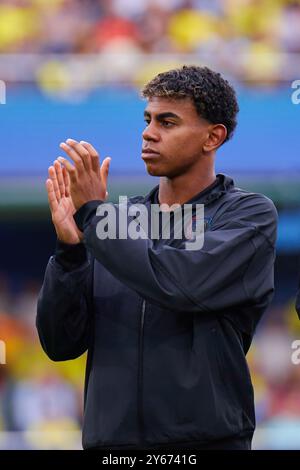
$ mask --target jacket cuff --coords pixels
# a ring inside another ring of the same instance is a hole
[[[81,206],[73,216],[74,219],[80,231],[84,232],[84,230],[88,225],[90,221],[90,220],[96,213],[98,206],[104,202],[100,200],[94,200],[86,203]]]
[[[72,244],[68,244],[64,243],[57,239],[56,243],[55,256],[55,260],[67,271],[71,271],[82,266],[88,260],[87,253],[84,243]]]

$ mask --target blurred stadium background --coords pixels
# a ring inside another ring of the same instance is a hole
[[[82,391],[86,356],[64,363],[51,363],[40,349],[35,328],[36,299],[47,261],[55,246],[55,235],[50,219],[44,187],[48,167],[59,154],[59,142],[69,137],[91,141],[103,156],[111,155],[110,200],[117,201],[118,195],[146,193],[158,180],[146,176],[140,155],[143,103],[139,98],[139,87],[158,72],[185,63],[206,65],[223,73],[238,90],[240,106],[239,124],[235,137],[219,151],[217,170],[232,175],[238,185],[250,190],[263,192],[273,199],[279,211],[280,217],[276,271],[276,293],[272,304],[257,331],[252,349],[248,356],[255,389],[257,422],[254,444],[255,449],[300,449],[300,366],[292,363],[292,342],[300,338],[300,324],[293,306],[300,272],[300,106],[292,102],[292,82],[300,78],[300,0],[50,0],[0,0],[0,78],[6,86],[6,105],[0,105],[1,148],[0,153],[0,339],[6,343],[6,364],[0,365],[0,449],[68,449],[81,447]]]

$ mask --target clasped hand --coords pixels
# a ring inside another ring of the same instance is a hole
[[[92,145],[84,141],[78,142],[72,139],[68,139],[67,141],[60,144],[60,148],[63,149],[74,163],[74,166],[65,158],[59,156],[58,161],[64,165],[69,175],[71,184],[71,195],[76,211],[85,203],[92,200],[105,200],[107,196],[107,179],[109,170],[110,158],[106,157],[100,167],[99,154]]]
[[[49,178],[46,183],[49,204],[53,221],[58,238],[65,243],[74,244],[80,243],[83,239],[83,235],[77,227],[73,218],[73,214],[84,204],[92,200],[99,200],[103,201],[108,197],[107,188],[107,180],[109,171],[110,157],[105,158],[101,166],[98,153],[92,145],[84,141],[78,142],[72,139],[69,139],[59,145],[73,161],[74,165],[65,158],[59,157],[48,170]]]

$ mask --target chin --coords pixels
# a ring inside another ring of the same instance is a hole
[[[164,176],[161,172],[156,169],[152,168],[147,168],[147,173],[151,176]]]
[[[173,169],[173,173],[170,169],[163,168],[162,164],[161,166],[159,166],[154,164],[148,163],[146,166],[147,173],[151,176],[160,177],[164,177],[171,178],[175,176],[176,176],[176,171],[175,173]]]
[[[164,176],[162,170],[154,165],[149,164],[145,166],[148,174],[152,176]]]
[[[164,171],[161,169],[150,167],[149,168],[148,166],[147,171],[150,176],[161,177],[165,177],[171,179],[179,175],[180,175],[180,173],[168,171]]]

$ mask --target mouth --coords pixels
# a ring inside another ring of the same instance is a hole
[[[152,149],[142,149],[142,159],[145,160],[151,159],[159,157],[160,154]]]

